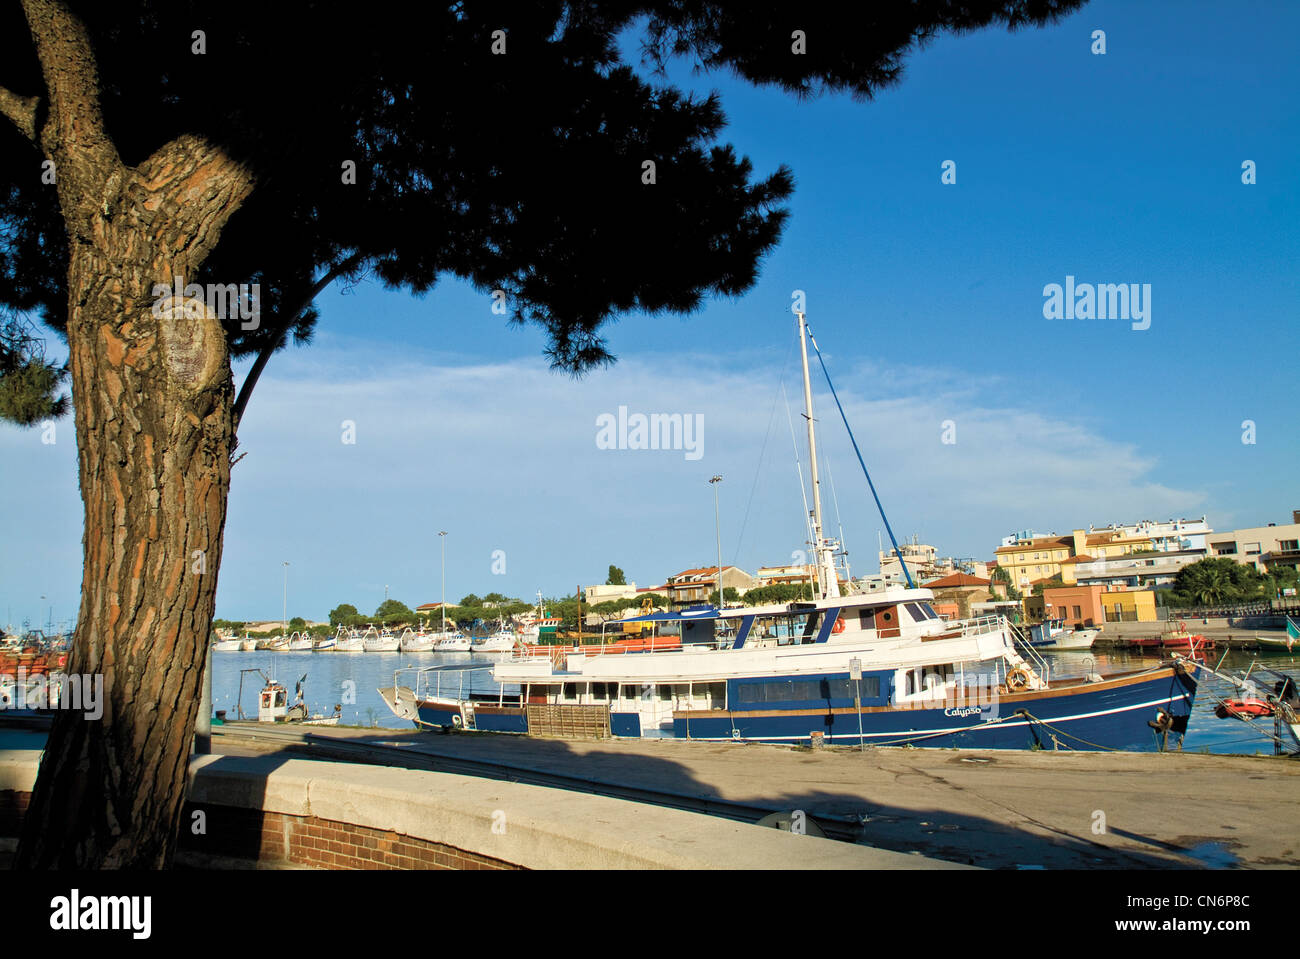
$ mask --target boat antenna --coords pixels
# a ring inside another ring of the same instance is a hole
[[[868,483],[893,547],[899,558],[909,589],[916,588],[890,525],[859,448],[832,382],[823,357],[816,343],[815,337],[809,328],[808,337],[816,353],[831,392],[841,416],[858,459]],[[801,330],[805,324],[802,314],[800,314]]]

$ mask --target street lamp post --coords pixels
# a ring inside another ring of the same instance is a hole
[[[442,619],[442,632],[445,638],[446,627],[445,618],[445,537],[448,531],[441,531],[437,534],[440,536],[442,561],[441,582],[440,609]]]
[[[722,610],[723,606],[722,556],[720,542],[720,527],[717,484],[722,481],[722,475],[715,475],[708,481],[713,488],[715,497],[715,530],[717,538],[717,551],[718,561],[717,574],[719,598],[718,603],[718,609]]]

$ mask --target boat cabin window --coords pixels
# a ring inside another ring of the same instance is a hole
[[[860,609],[858,613],[860,629],[875,629],[875,609]]]
[[[742,682],[737,685],[737,698],[746,703],[799,702],[834,700],[853,700],[857,686],[855,682],[846,678],[824,678],[808,680],[776,680],[756,682]],[[859,680],[863,700],[876,699],[880,696],[880,680],[878,676],[867,676]]]
[[[909,603],[904,606],[914,621],[919,622],[923,622],[929,619],[938,618],[937,615],[928,604],[920,603]]]
[[[756,620],[750,635],[759,638],[776,638],[778,645],[797,644],[814,641],[821,619],[821,612],[814,612],[762,617]]]

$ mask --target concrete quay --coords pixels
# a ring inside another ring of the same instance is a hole
[[[193,758],[184,821],[191,825],[202,814],[202,832],[183,829],[177,864],[201,868],[454,869],[835,869],[963,869],[955,863],[614,798],[450,773],[296,758],[277,749],[254,755],[212,754]],[[0,802],[9,834],[0,837],[0,851],[11,852],[17,824],[15,812],[24,809],[36,777],[42,734],[30,733],[25,737],[10,735],[0,752]]]
[[[1290,868],[1300,865],[1300,830],[1295,828],[1294,807],[1300,796],[1300,762],[1288,758],[1194,754],[1042,752],[836,747],[816,750],[754,744],[714,744],[669,740],[562,741],[480,733],[444,734],[394,730],[320,728],[310,731],[312,745],[300,747],[273,741],[254,742],[223,736],[217,748],[276,752],[304,748],[324,756],[331,740],[381,744],[372,762],[400,762],[395,746],[427,763],[432,760],[485,762],[584,779],[595,792],[602,784],[649,789],[788,812],[801,810],[815,821],[852,826],[859,842],[883,851],[988,868]]]
[[[1225,618],[1196,618],[1183,620],[1191,633],[1203,635],[1214,642],[1217,648],[1261,648],[1270,653],[1282,651],[1279,646],[1260,647],[1257,637],[1286,641],[1286,628],[1257,627],[1241,625]],[[1122,647],[1131,640],[1158,637],[1170,626],[1169,622],[1161,620],[1149,622],[1109,622],[1105,624],[1093,648],[1100,650],[1109,647]]]

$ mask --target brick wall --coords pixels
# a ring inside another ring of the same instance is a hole
[[[450,870],[519,869],[516,865],[447,845],[394,832],[307,816],[290,815],[212,804],[185,804],[179,850],[266,864],[284,863],[326,869],[389,870],[445,869]],[[0,837],[17,837],[30,799],[30,792],[0,790]],[[203,832],[195,834],[196,811],[203,812]]]
[[[182,822],[180,849],[207,854],[263,862],[282,862],[327,869],[470,869],[515,869],[519,866],[451,846],[394,832],[319,818],[216,805],[187,805]],[[204,833],[194,834],[195,812],[200,810],[205,814]]]

